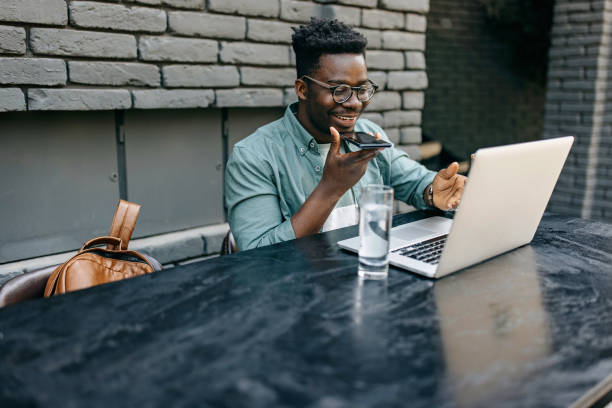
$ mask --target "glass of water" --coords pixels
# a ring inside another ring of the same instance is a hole
[[[388,258],[392,211],[393,199],[393,188],[382,185],[367,185],[362,188],[359,206],[360,217],[359,228],[360,243],[359,252],[359,267],[358,272],[360,276],[367,278],[385,278],[388,273]]]

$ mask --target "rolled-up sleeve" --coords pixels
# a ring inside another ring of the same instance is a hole
[[[391,185],[395,191],[395,198],[403,201],[419,209],[424,209],[428,208],[423,199],[423,193],[425,189],[434,179],[436,173],[427,169],[427,168],[413,160],[404,152],[398,149],[390,149],[391,159]]]
[[[274,172],[271,166],[258,155],[245,151],[239,146],[235,146],[226,168],[225,189],[225,196],[230,227],[237,243],[239,250],[244,250],[272,244],[293,239],[295,235],[290,219],[284,219],[281,211],[278,191],[274,181]]]

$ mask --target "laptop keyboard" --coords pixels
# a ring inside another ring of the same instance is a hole
[[[446,243],[447,237],[449,235],[444,235],[394,250],[391,252],[410,258],[434,265],[438,264],[443,249]]]

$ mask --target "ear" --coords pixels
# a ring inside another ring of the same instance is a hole
[[[305,81],[301,79],[296,79],[295,82],[295,91],[298,98],[298,99],[303,101],[307,100],[308,96],[308,89],[307,85]]]

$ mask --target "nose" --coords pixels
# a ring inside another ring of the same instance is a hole
[[[355,110],[360,110],[363,104],[357,97],[357,92],[353,91],[349,99],[342,103],[342,106],[345,108]]]

